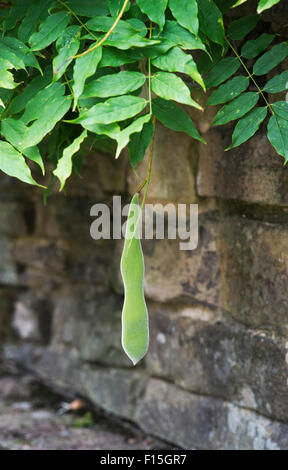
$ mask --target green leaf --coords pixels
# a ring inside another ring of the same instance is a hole
[[[73,110],[77,109],[76,108],[77,104],[79,98],[83,92],[85,83],[87,78],[94,75],[96,71],[102,56],[102,47],[98,47],[93,51],[81,57],[76,59],[74,67],[73,80],[73,85],[72,87],[74,95],[74,101]]]
[[[125,240],[121,261],[121,272],[123,280],[125,292],[125,298],[122,313],[122,345],[124,350],[134,365],[142,359],[148,350],[149,340],[148,313],[145,301],[143,288],[144,274],[144,261],[139,232],[139,197],[137,193],[132,199],[127,220]]]
[[[197,66],[199,71],[203,77],[207,75],[211,70],[219,61],[223,59],[223,56],[227,54],[229,47],[228,43],[227,42],[222,46],[221,46],[215,43],[209,43],[209,55],[204,53],[201,54],[198,61],[197,62]]]
[[[159,69],[164,70],[170,72],[177,72],[184,73],[190,76],[193,80],[201,85],[205,91],[205,85],[201,76],[193,59],[191,55],[185,54],[180,47],[174,47],[169,51],[165,54],[158,57],[152,60],[152,64]]]
[[[24,159],[22,155],[7,142],[0,141],[0,170],[8,175],[16,178],[26,183],[37,186],[41,186],[32,178],[31,172]]]
[[[161,32],[163,28],[165,23],[165,11],[167,7],[168,1],[169,0],[157,0],[157,2],[154,1],[156,0],[137,0],[137,4],[143,13],[147,15],[152,22],[158,24]]]
[[[153,137],[154,131],[154,125],[152,120],[144,124],[142,131],[139,133],[131,135],[130,141],[128,145],[130,160],[130,164],[134,170],[138,164],[144,159],[145,155],[147,149],[151,143]]]
[[[66,0],[66,2],[69,6],[77,15],[89,17],[93,18],[93,17],[101,15],[109,15],[109,8],[107,0],[99,0],[95,1],[87,0]]]
[[[34,147],[31,147],[24,149],[23,153],[25,157],[26,157],[35,163],[39,166],[41,170],[43,175],[45,175],[45,169],[43,160],[38,147],[36,146],[32,146]]]
[[[30,147],[36,145],[41,142],[48,133],[51,132],[57,123],[57,122],[61,120],[67,112],[71,104],[67,97],[63,97],[59,103],[57,108],[53,107],[53,110],[48,107],[43,110],[41,117],[32,124],[28,129],[24,137],[23,142],[23,147],[25,148]]]
[[[5,37],[6,38],[0,39],[0,58],[1,62],[5,63],[7,69],[11,68],[20,69],[25,69],[24,56],[24,54],[20,49],[18,50],[13,47],[12,48],[10,43],[11,39],[13,44],[15,39],[16,42],[17,40],[14,38]],[[26,46],[23,44],[22,42],[23,46]]]
[[[46,108],[50,111],[57,106],[58,102],[62,99],[65,92],[65,85],[61,83],[54,83],[52,85],[40,90],[33,96],[31,96],[26,105],[24,114],[22,115],[21,120],[27,125],[31,122],[42,117],[43,112]]]
[[[116,48],[126,50],[132,47],[147,47],[159,43],[159,40],[151,40],[143,37],[143,32],[146,34],[147,29],[144,23],[138,20],[132,24],[130,24],[129,20],[120,20],[114,30],[106,40],[104,45],[112,46]],[[87,28],[90,30],[103,33],[109,31],[115,22],[115,18],[105,17],[100,17],[100,16],[92,19],[87,22]],[[90,34],[88,39],[93,39]]]
[[[232,144],[225,150],[229,150],[236,147],[240,145],[249,139],[257,132],[259,128],[261,123],[263,122],[267,115],[267,107],[258,107],[249,112],[245,117],[239,120],[234,130],[232,137]]]
[[[287,119],[284,119],[276,115],[272,115],[269,121],[267,128],[268,128],[268,132],[267,136],[270,142],[277,152],[279,154],[285,158],[285,164],[288,160],[288,123]]]
[[[18,37],[21,41],[26,42],[28,41],[32,34],[36,29],[39,23],[46,18],[49,14],[49,8],[55,0],[41,0],[41,2],[38,0],[34,0],[31,5],[26,11],[26,15],[19,28]]]
[[[196,0],[169,0],[169,6],[175,19],[176,19],[181,26],[187,29],[196,36],[198,35],[199,24],[198,17],[198,6]]]
[[[141,21],[137,19],[129,19],[123,20],[118,21],[117,25],[114,30],[112,34],[122,34],[124,38],[126,35],[127,38],[136,34],[142,36],[146,36],[147,32],[147,28],[145,24]],[[98,16],[88,21],[86,25],[88,29],[93,31],[105,33],[109,31],[114,25],[116,18],[113,18],[105,16]]]
[[[129,95],[109,99],[103,103],[97,104],[81,115],[76,119],[70,122],[75,124],[80,123],[84,126],[96,124],[110,124],[118,121],[122,121],[133,117],[142,111],[147,106],[147,101],[142,98]]]
[[[49,67],[45,71],[43,76],[39,75],[29,82],[23,91],[12,100],[8,107],[9,114],[16,114],[20,112],[24,109],[26,105],[40,90],[45,88],[51,81],[52,77],[52,73]]]
[[[102,58],[99,65],[99,68],[108,67],[119,67],[126,64],[137,62],[142,59],[142,55],[140,51],[132,50],[127,51],[123,50],[118,50],[112,47],[108,47],[104,46],[103,51]]]
[[[71,18],[69,13],[67,11],[63,11],[58,13],[53,14],[46,19],[40,26],[39,31],[34,33],[29,40],[29,44],[34,52],[35,51],[42,50],[49,46],[53,42],[59,38],[63,33],[69,22]]]
[[[60,191],[64,188],[66,181],[70,176],[72,172],[72,161],[73,155],[79,151],[81,145],[88,135],[86,130],[77,138],[63,151],[63,155],[59,160],[56,168],[53,172],[54,175],[57,176],[61,184]]]
[[[223,106],[217,113],[213,122],[213,125],[222,125],[228,123],[232,121],[240,118],[249,112],[257,103],[259,99],[259,94],[255,92],[247,92],[239,96],[228,104]]]
[[[62,77],[70,63],[73,61],[73,56],[77,54],[80,46],[80,26],[73,25],[66,28],[62,36],[58,39],[56,43],[56,47],[58,54],[54,57],[53,62],[53,81],[57,81]]]
[[[288,120],[288,103],[285,101],[279,101],[272,104],[273,111],[274,111],[276,115],[284,119]]]
[[[164,54],[170,49],[172,48],[174,44],[164,39],[161,43],[156,45],[147,47],[142,49],[141,51],[142,57],[142,59],[148,58],[152,59]]]
[[[2,99],[0,97],[0,106],[4,108],[5,110],[5,105]]]
[[[134,4],[134,0],[133,0],[133,4],[130,6],[129,13],[129,17],[134,18],[140,19],[141,21],[146,22],[147,18],[145,14],[142,13],[139,7],[135,2]]]
[[[23,148],[23,141],[27,128],[22,121],[11,118],[8,118],[1,121],[1,132],[5,139],[9,142],[20,152],[25,156],[36,163],[41,169],[43,175],[45,174],[45,170],[43,161],[39,151],[38,147],[35,146],[27,148]]]
[[[117,17],[122,8],[123,4],[123,0],[109,0],[109,10],[112,17],[114,16]],[[125,13],[130,7],[130,3],[128,3],[127,8],[126,6]]]
[[[5,33],[6,31],[14,29],[16,25],[25,15],[27,11],[27,6],[26,2],[23,2],[23,0],[17,0],[13,2],[13,4],[9,9],[8,14],[5,18],[3,22],[3,32]]]
[[[259,20],[259,16],[255,15],[248,15],[234,21],[229,25],[228,30],[228,34],[232,40],[239,40],[246,36],[250,31],[252,31],[257,24]]]
[[[241,5],[245,3],[247,0],[238,0],[233,6],[233,8]]]
[[[62,119],[70,107],[71,103],[70,99],[64,95],[65,89],[65,85],[57,82],[42,90],[40,90],[28,103],[21,120],[26,125],[34,121],[28,128],[23,138],[23,148],[30,147],[36,145],[55,127],[56,123]]]
[[[217,6],[223,13],[227,13],[228,10],[235,5],[235,0],[214,0],[214,1]],[[245,1],[247,0],[243,0]]]
[[[191,98],[189,89],[186,85],[181,78],[171,73],[159,72],[154,74],[151,81],[152,91],[158,96],[167,100],[172,100],[176,101],[180,103],[186,104],[202,110],[202,107],[195,101]]]
[[[111,46],[122,50],[126,50],[134,47],[139,48],[149,47],[155,44],[159,44],[159,40],[152,40],[144,38],[138,34],[133,34],[127,35],[129,34],[116,33],[116,32],[111,34],[107,40],[105,41],[105,45]]]
[[[14,78],[12,73],[8,71],[2,61],[0,59],[0,88],[11,89],[12,89],[16,88],[19,84],[14,81]]]
[[[287,41],[282,43],[274,46],[267,52],[262,55],[256,62],[253,69],[253,73],[256,75],[265,75],[285,59],[288,55],[288,45]]]
[[[264,33],[256,39],[254,40],[247,41],[243,46],[241,51],[241,55],[245,58],[250,59],[257,57],[260,53],[267,49],[275,37],[275,35]]]
[[[268,93],[277,93],[288,90],[288,71],[286,71],[282,73],[278,75],[277,75],[267,82],[263,90]]]
[[[3,89],[5,88],[0,88],[0,97],[5,108],[9,103],[10,102],[12,95],[13,97],[14,92],[13,90]]]
[[[205,46],[199,37],[197,38],[192,34],[188,31],[180,26],[176,21],[167,20],[161,38],[169,41],[175,46],[179,46],[186,50],[198,50],[196,49],[207,51]]]
[[[91,132],[96,134],[99,135],[104,135],[111,138],[112,139],[117,140],[118,136],[121,131],[120,127],[117,123],[105,124],[107,125],[101,124],[95,124],[83,121],[84,122],[81,122],[82,127],[83,127]],[[74,122],[71,123],[74,124]]]
[[[189,135],[193,138],[202,142],[206,143],[204,139],[200,136],[191,119],[186,113],[183,109],[178,106],[172,101],[167,101],[163,99],[159,98],[152,99],[152,105],[153,113],[158,120],[164,125],[170,129],[180,132],[184,132]]]
[[[23,69],[27,66],[33,67],[37,69],[42,73],[41,69],[37,60],[34,55],[31,51],[25,44],[14,37],[4,37],[0,42],[0,60],[2,57],[4,61],[10,62],[12,66],[16,69]],[[6,68],[10,68],[9,66]]]
[[[279,3],[280,0],[260,0],[259,3],[257,10],[258,15],[259,14],[261,13],[265,10],[270,8],[278,3]]]
[[[222,104],[235,98],[248,88],[250,82],[248,77],[242,76],[236,76],[222,85],[212,93],[207,102],[208,105],[215,105]]]
[[[81,98],[97,97],[106,98],[114,96],[127,94],[140,88],[145,84],[146,78],[144,74],[137,72],[121,71],[121,72],[113,74],[106,75],[98,78],[90,82],[85,88]]]
[[[133,134],[141,132],[143,128],[144,124],[148,123],[151,119],[151,115],[150,114],[146,114],[146,115],[140,117],[134,121],[127,127],[121,131],[117,137],[117,149],[115,158],[117,159],[119,156],[121,152],[128,144],[130,140],[130,136]]]
[[[198,0],[199,16],[200,30],[212,41],[221,45],[224,45],[225,35],[222,13],[212,0]]]
[[[206,87],[208,89],[215,87],[226,81],[229,78],[239,69],[240,63],[238,59],[233,57],[226,57],[218,62],[212,69],[209,74],[205,81]]]

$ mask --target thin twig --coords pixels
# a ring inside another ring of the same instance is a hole
[[[78,16],[65,2],[61,0],[57,0],[60,4],[70,12],[84,29],[90,34],[94,37],[95,40],[99,40],[98,39],[87,27],[81,20]]]
[[[93,51],[97,48],[101,46],[109,37],[112,33],[118,24],[124,13],[129,0],[125,0],[121,10],[113,25],[112,26],[103,38],[92,47],[89,49],[88,49],[82,53],[74,56],[74,59],[82,57],[86,55]],[[59,1],[61,0],[57,0]]]
[[[130,247],[133,239],[134,238],[137,231],[138,227],[143,211],[147,196],[147,194],[151,178],[152,162],[153,158],[153,154],[155,139],[156,117],[154,116],[153,118],[154,130],[150,146],[149,153],[149,157],[147,170],[146,177],[144,181],[141,185],[136,192],[136,194],[140,192],[143,188],[145,185],[145,190],[139,213],[138,218],[136,222],[134,231],[127,249],[131,248]]]
[[[152,115],[152,99],[151,82],[151,60],[152,59],[148,58],[148,78],[149,88],[148,86],[149,92],[149,105],[150,115]],[[149,39],[153,38],[152,37],[152,22],[150,22]]]
[[[73,100],[75,99],[73,90],[70,84],[70,81],[69,81],[67,76],[65,72],[64,77],[66,82],[65,82],[67,85],[71,94]],[[77,102],[77,107],[78,113],[80,113],[80,109],[78,104]]]
[[[274,114],[273,108],[267,100],[263,92],[259,86],[258,85],[256,81],[243,61],[237,51],[226,37],[226,40],[230,47],[245,70],[248,75],[248,77],[252,80],[258,91],[261,95],[263,99],[271,113],[272,114]]]
[[[150,183],[152,166],[153,155],[155,139],[156,116],[153,117],[154,130],[150,146],[148,164],[146,176],[144,180],[139,187],[136,192],[136,193],[140,193],[145,186],[145,191],[143,199],[144,203],[145,203],[146,198],[148,189]],[[143,207],[144,205],[142,201]]]

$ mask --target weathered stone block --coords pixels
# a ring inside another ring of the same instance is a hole
[[[68,392],[72,396],[82,395],[88,398],[97,406],[116,415],[132,420],[134,416],[137,402],[143,396],[147,381],[147,376],[138,369],[132,372],[124,369],[106,368],[88,365],[80,361],[77,351],[64,346],[56,352],[51,349],[44,349],[32,347],[28,344],[17,347],[5,346],[5,357],[12,359],[21,365],[37,373],[42,380]]]
[[[105,153],[95,152],[90,153],[88,148],[87,150],[87,154],[83,159],[83,165],[80,171],[81,180],[79,176],[73,175],[67,183],[67,195],[73,195],[86,196],[95,200],[95,202],[104,198],[108,193],[119,194],[124,193],[126,188],[127,166],[127,155],[124,151],[116,161],[114,156]]]
[[[239,325],[231,324],[217,313],[200,307],[185,307],[179,308],[170,315],[163,308],[151,305],[150,310],[150,320],[151,340],[149,353],[147,357],[147,369],[150,374],[174,382],[182,388],[187,389],[195,393],[222,398],[276,419],[287,421],[288,417],[287,407],[288,397],[287,380],[288,376],[287,343],[262,332],[257,333]]]
[[[49,344],[51,337],[52,302],[50,296],[46,297],[41,296],[39,292],[35,293],[35,292],[28,291],[18,297],[14,305],[13,320],[12,324],[15,331],[21,340],[35,341],[40,342],[43,344]]]
[[[217,217],[202,214],[199,218],[199,234],[198,247],[194,250],[181,251],[179,247],[180,239],[147,240],[143,239],[142,244],[145,261],[145,270],[144,287],[147,298],[157,301],[166,302],[177,299],[188,299],[191,301],[203,301],[208,304],[218,305],[220,292],[220,275],[216,250],[216,243]],[[117,293],[123,293],[123,284],[120,273],[120,262],[123,245],[123,240],[115,244],[116,249],[113,258],[113,269],[111,273],[111,280],[113,280],[113,286]]]
[[[0,284],[8,286],[13,286],[17,285],[18,279],[17,269],[14,261],[12,255],[12,251],[13,247],[12,243],[6,236],[0,235]]]
[[[211,106],[207,105],[207,101],[211,92],[210,90],[205,93],[201,90],[197,89],[199,90],[192,91],[192,98],[201,105],[203,109],[202,111],[196,108],[189,106],[182,106],[186,112],[191,118],[194,124],[205,141],[206,139],[206,134],[212,126],[213,121],[219,109],[219,106]]]
[[[41,288],[42,291],[48,291],[64,283],[66,279],[73,282],[91,283],[106,286],[109,284],[109,266],[111,255],[109,248],[111,243],[109,240],[96,242],[92,241],[83,244],[79,243],[75,240],[68,240],[64,238],[54,239],[27,237],[16,241],[13,246],[13,260],[22,267],[20,277],[21,283],[27,286]]]
[[[9,201],[4,202],[0,202],[0,233],[2,234],[9,235],[14,237],[23,235],[27,232],[27,228],[24,216],[25,209],[25,205],[15,202]]]
[[[0,345],[1,345],[8,340],[12,332],[11,325],[12,314],[14,297],[13,292],[10,288],[0,288]]]
[[[247,202],[278,205],[288,205],[288,168],[283,166],[283,161],[281,157],[277,155],[275,151],[269,143],[265,135],[257,134],[253,139],[239,147],[227,152],[223,151],[231,144],[231,137],[229,132],[221,130],[210,130],[205,137],[209,145],[200,144],[200,148],[199,170],[197,180],[197,189],[200,196],[216,197],[227,199],[238,199]]]
[[[77,350],[81,359],[90,363],[98,363],[117,366],[130,366],[131,363],[123,351],[121,344],[121,314],[123,299],[110,293],[98,291],[94,286],[86,286],[85,289],[76,288],[73,293],[69,290],[57,297],[56,306],[53,317],[53,347],[57,347],[62,344],[69,345]]]
[[[16,263],[33,267],[39,270],[45,269],[46,272],[51,272],[61,274],[65,273],[65,268],[68,262],[69,254],[69,244],[64,239],[52,240],[43,238],[29,237],[17,239],[13,246],[13,258]]]
[[[152,378],[148,384],[144,400],[140,402],[136,412],[136,420],[140,423],[142,428],[147,432],[179,445],[186,449],[237,450],[288,450],[288,426],[279,422],[273,422],[252,412],[211,397],[205,397],[188,393],[179,389],[173,385]]]
[[[90,215],[91,207],[98,201],[86,196],[78,196],[78,195],[67,197],[66,198],[62,195],[54,195],[50,197],[46,206],[43,205],[42,201],[38,201],[36,208],[36,224],[35,231],[39,237],[40,236],[55,238],[56,237],[67,237],[85,241],[85,243],[91,239],[90,234],[90,226],[93,220]],[[105,196],[102,194],[102,200],[105,200]]]
[[[17,179],[9,176],[1,172],[0,177],[1,184],[1,188],[0,201],[4,203],[18,201],[22,202],[33,195],[35,195],[39,192],[39,188],[28,185],[25,183],[21,182]]]
[[[286,225],[271,224],[235,217],[223,219],[219,227],[217,246],[222,280],[222,300],[224,309],[230,312],[234,318],[244,324],[254,327],[268,329],[281,334],[287,334],[288,328],[288,308],[287,295],[288,273],[288,258],[287,245],[288,231]]]
[[[37,318],[36,313],[21,301],[16,301],[13,318],[13,327],[17,334],[20,339],[25,340],[39,340],[40,335],[39,332]]]
[[[147,381],[147,376],[139,372],[133,372],[126,370],[104,369],[93,367],[84,371],[81,375],[81,380],[83,384],[83,388],[88,397],[97,405],[114,414],[131,420],[134,418],[135,410],[138,401],[142,399]]]
[[[195,184],[195,177],[198,158],[197,145],[190,137],[183,133],[178,133],[174,131],[166,129],[158,122],[155,138],[153,157],[153,164],[147,202],[154,202],[187,203],[194,203],[197,201]],[[138,178],[131,169],[128,176],[129,188],[130,194],[134,194],[146,176],[148,161],[148,151],[146,157],[136,168]]]
[[[207,304],[217,305],[219,301],[220,285],[219,269],[216,250],[215,237],[215,233],[217,226],[217,220],[204,216],[199,216],[199,240],[197,249],[190,251],[181,251],[179,248],[179,240],[143,240],[143,249],[145,257],[145,278],[144,285],[146,294],[150,299],[163,302],[179,298],[186,298],[192,301],[201,301]]]

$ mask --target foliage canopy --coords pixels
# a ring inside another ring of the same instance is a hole
[[[52,179],[58,178],[62,189],[73,170],[74,158],[83,142],[94,135],[93,142],[100,143],[117,141],[116,158],[127,145],[133,169],[141,161],[152,139],[155,118],[174,130],[186,132],[192,137],[204,142],[182,104],[201,109],[199,98],[200,91],[213,90],[208,99],[208,105],[221,105],[213,124],[222,125],[232,121],[236,123],[230,148],[238,146],[254,135],[263,122],[267,122],[268,138],[279,154],[288,160],[288,104],[284,101],[269,104],[266,93],[277,93],[287,89],[288,71],[277,75],[260,88],[257,81],[282,62],[288,55],[288,42],[278,42],[275,35],[266,33],[255,34],[263,11],[276,5],[281,0],[259,0],[257,13],[232,21],[227,21],[227,12],[244,3],[246,0],[125,0],[24,0],[8,0],[0,2],[0,118],[1,122],[0,167],[2,171],[27,183],[38,185],[32,175],[28,160],[35,162],[44,174],[47,158],[53,165]]]

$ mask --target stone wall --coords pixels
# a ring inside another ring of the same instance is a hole
[[[98,201],[111,202],[114,193],[128,201],[138,181],[130,171],[125,155],[116,162],[111,156],[98,153],[87,155],[81,179],[74,175],[65,195],[54,192],[44,207],[41,192],[2,175],[0,196],[1,216],[1,261],[0,278],[1,334],[4,355],[31,369],[46,381],[77,395],[88,397],[95,404],[137,424],[146,431],[185,448],[228,449],[288,449],[288,306],[287,302],[288,266],[287,233],[288,172],[260,132],[250,143],[228,153],[223,151],[230,136],[207,127],[205,135],[209,145],[196,144],[187,137],[164,129],[158,125],[149,202],[199,203],[199,247],[193,251],[179,251],[178,240],[147,240],[143,242],[146,265],[145,289],[150,313],[151,345],[146,359],[135,368],[131,367],[120,346],[120,320],[123,297],[119,268],[122,241],[92,240],[90,236],[90,207]],[[143,162],[138,175],[145,171],[147,162]]]
[[[146,266],[145,290],[150,314],[151,345],[148,356],[134,369],[120,347],[120,321],[123,297],[119,268],[122,241],[93,241],[90,236],[90,207],[99,201],[111,203],[114,193],[128,202],[140,180],[130,171],[126,155],[115,161],[109,154],[87,153],[80,178],[74,175],[64,195],[54,191],[44,207],[41,192],[2,175],[0,194],[0,335],[3,355],[32,370],[45,381],[70,393],[89,398],[95,405],[135,423],[147,432],[187,449],[288,449],[288,304],[287,297],[288,275],[288,170],[260,131],[249,143],[229,152],[224,151],[232,138],[229,126],[219,130],[209,128],[215,111],[207,109],[204,114],[192,113],[208,145],[199,144],[184,135],[165,130],[158,124],[149,201],[199,204],[199,245],[195,251],[179,251],[178,240],[143,241]],[[279,18],[273,12],[271,28],[280,28]],[[139,179],[146,173],[147,160],[138,169]]]

